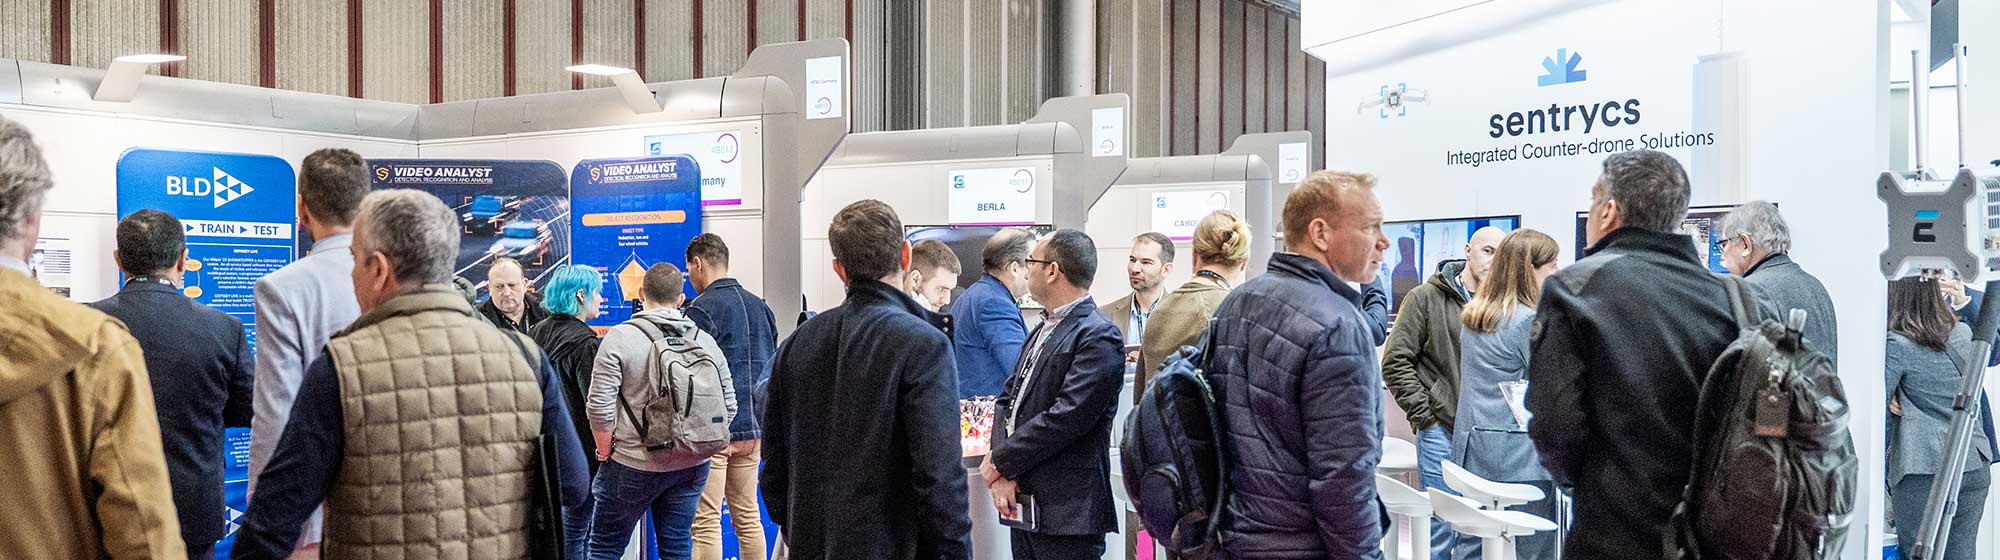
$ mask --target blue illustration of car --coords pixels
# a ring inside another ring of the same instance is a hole
[[[535,264],[548,254],[551,235],[545,223],[538,220],[516,220],[506,224],[501,230],[501,236],[488,250],[489,255],[512,258],[530,264]]]
[[[524,201],[521,197],[515,197],[499,195],[476,195],[469,204],[466,211],[461,213],[462,224],[468,233],[482,233],[498,231],[513,218]]]

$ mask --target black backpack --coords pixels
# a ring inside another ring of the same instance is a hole
[[[1202,560],[1219,556],[1224,502],[1229,492],[1222,439],[1224,435],[1218,402],[1205,376],[1210,362],[1216,322],[1211,318],[1197,346],[1184,347],[1170,356],[1144,389],[1142,399],[1127,417],[1120,446],[1124,485],[1144,527],[1172,558]]]
[[[1788,325],[1753,319],[1757,307],[1751,287],[1741,279],[1725,276],[1733,313],[1742,330],[1740,335],[1715,362],[1700,390],[1694,434],[1694,462],[1689,483],[1672,519],[1673,531],[1667,557],[1678,559],[1819,559],[1839,556],[1855,503],[1857,460],[1847,426],[1850,407],[1830,358],[1804,348],[1801,331],[1805,311],[1793,310]]]

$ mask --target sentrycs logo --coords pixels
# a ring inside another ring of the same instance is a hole
[[[1587,72],[1578,68],[1582,59],[1580,54],[1570,52],[1563,48],[1559,48],[1553,58],[1545,58],[1542,65],[1546,73],[1538,77],[1538,87],[1542,87],[1586,81],[1587,77]]]
[[[190,177],[170,176],[166,177],[166,194],[170,196],[213,197],[213,207],[219,208],[254,191],[254,188],[220,169],[212,167],[212,177]]]

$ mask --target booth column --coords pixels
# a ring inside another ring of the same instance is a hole
[[[1095,0],[1055,0],[1059,3],[1060,45],[1060,62],[1061,90],[1055,93],[1056,97],[1093,95],[1097,93],[1095,82],[1096,56],[1096,29]]]

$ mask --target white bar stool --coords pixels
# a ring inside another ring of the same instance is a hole
[[[1532,485],[1493,482],[1473,474],[1451,461],[1443,461],[1442,466],[1442,475],[1447,487],[1484,508],[1497,511],[1504,510],[1508,507],[1540,501],[1546,497],[1542,490]]]
[[[1412,541],[1414,545],[1410,560],[1427,560],[1432,557],[1430,538],[1433,507],[1426,492],[1416,490],[1391,477],[1378,474],[1376,480],[1379,497],[1391,515],[1391,525],[1385,533],[1382,543],[1385,558],[1389,560],[1404,560],[1400,554],[1402,529],[1407,526],[1412,529]]]
[[[1440,492],[1430,492],[1429,497],[1435,513],[1460,534],[1482,538],[1482,560],[1516,560],[1515,538],[1555,529],[1555,524],[1547,519],[1523,512],[1479,509],[1478,502]]]
[[[1406,440],[1391,437],[1382,439],[1382,457],[1377,467],[1378,474],[1384,474],[1394,477],[1418,471],[1418,453],[1416,445]]]

